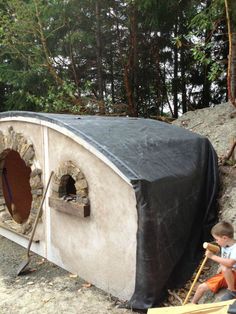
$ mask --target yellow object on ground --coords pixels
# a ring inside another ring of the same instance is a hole
[[[233,303],[235,299],[232,300],[215,303],[209,304],[197,304],[199,305],[193,304],[188,304],[181,306],[166,307],[158,308],[153,308],[149,309],[147,313],[150,314],[208,314],[212,313],[219,314],[227,314],[227,312],[229,305]]]

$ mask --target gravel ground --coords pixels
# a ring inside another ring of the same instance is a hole
[[[1,236],[0,238],[0,314],[26,314],[30,313],[53,314],[57,313],[60,314],[64,313],[69,314],[127,314],[133,312],[130,310],[117,308],[116,301],[109,295],[85,282],[77,276],[73,275],[51,263],[32,253],[27,272],[23,275],[17,276],[16,274],[22,261],[27,260],[26,255],[26,249],[11,241]]]

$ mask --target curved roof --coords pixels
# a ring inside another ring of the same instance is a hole
[[[140,179],[152,181],[166,177],[180,175],[189,171],[193,163],[197,162],[201,149],[198,148],[201,141],[205,142],[207,139],[182,128],[162,122],[154,120],[141,118],[119,117],[87,116],[60,114],[40,113],[19,111],[0,112],[0,120],[24,120],[41,124],[46,121],[52,128],[59,126],[63,134],[63,128],[70,131],[76,136],[84,140],[113,163],[129,181]]]

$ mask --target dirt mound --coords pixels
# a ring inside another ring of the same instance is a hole
[[[226,104],[221,104],[214,107],[206,108],[194,111],[190,111],[185,114],[178,119],[173,122],[173,124],[184,127],[185,128],[201,135],[208,137],[215,149],[219,157],[224,156],[231,146],[234,139],[236,139],[236,112],[234,107],[228,103],[224,103]]]
[[[211,142],[217,153],[220,160],[229,153],[231,147],[236,138],[236,112],[234,107],[228,103],[223,104],[210,108],[206,108],[190,112],[188,112],[172,123],[176,125],[181,126],[194,132],[207,137]],[[227,164],[219,166],[221,182],[221,191],[219,196],[220,218],[226,220],[233,222],[236,230],[236,212],[235,214],[236,206],[236,166],[235,162],[236,158],[236,148],[233,155],[234,159]]]
[[[224,103],[211,108],[206,108],[190,112],[188,112],[173,122],[174,125],[178,125],[198,134],[205,136],[210,140],[219,158],[220,190],[218,201],[219,207],[219,219],[229,221],[233,224],[236,232],[236,148],[229,161],[223,163],[224,158],[229,153],[234,141],[236,140],[236,112],[234,107],[228,103]],[[185,288],[171,292],[166,305],[179,305],[181,301],[183,301],[195,277],[196,273],[195,272],[192,279],[186,284]],[[218,266],[210,260],[201,275],[199,281],[203,281],[205,277],[207,277],[216,272]],[[200,303],[213,302],[215,297],[210,293],[203,298]],[[218,296],[216,296],[217,301]]]

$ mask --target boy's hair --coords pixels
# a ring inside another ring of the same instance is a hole
[[[223,236],[227,236],[229,238],[233,239],[234,237],[234,228],[231,223],[224,221],[222,221],[213,226],[213,228],[211,230],[211,234],[214,235],[221,237]]]

